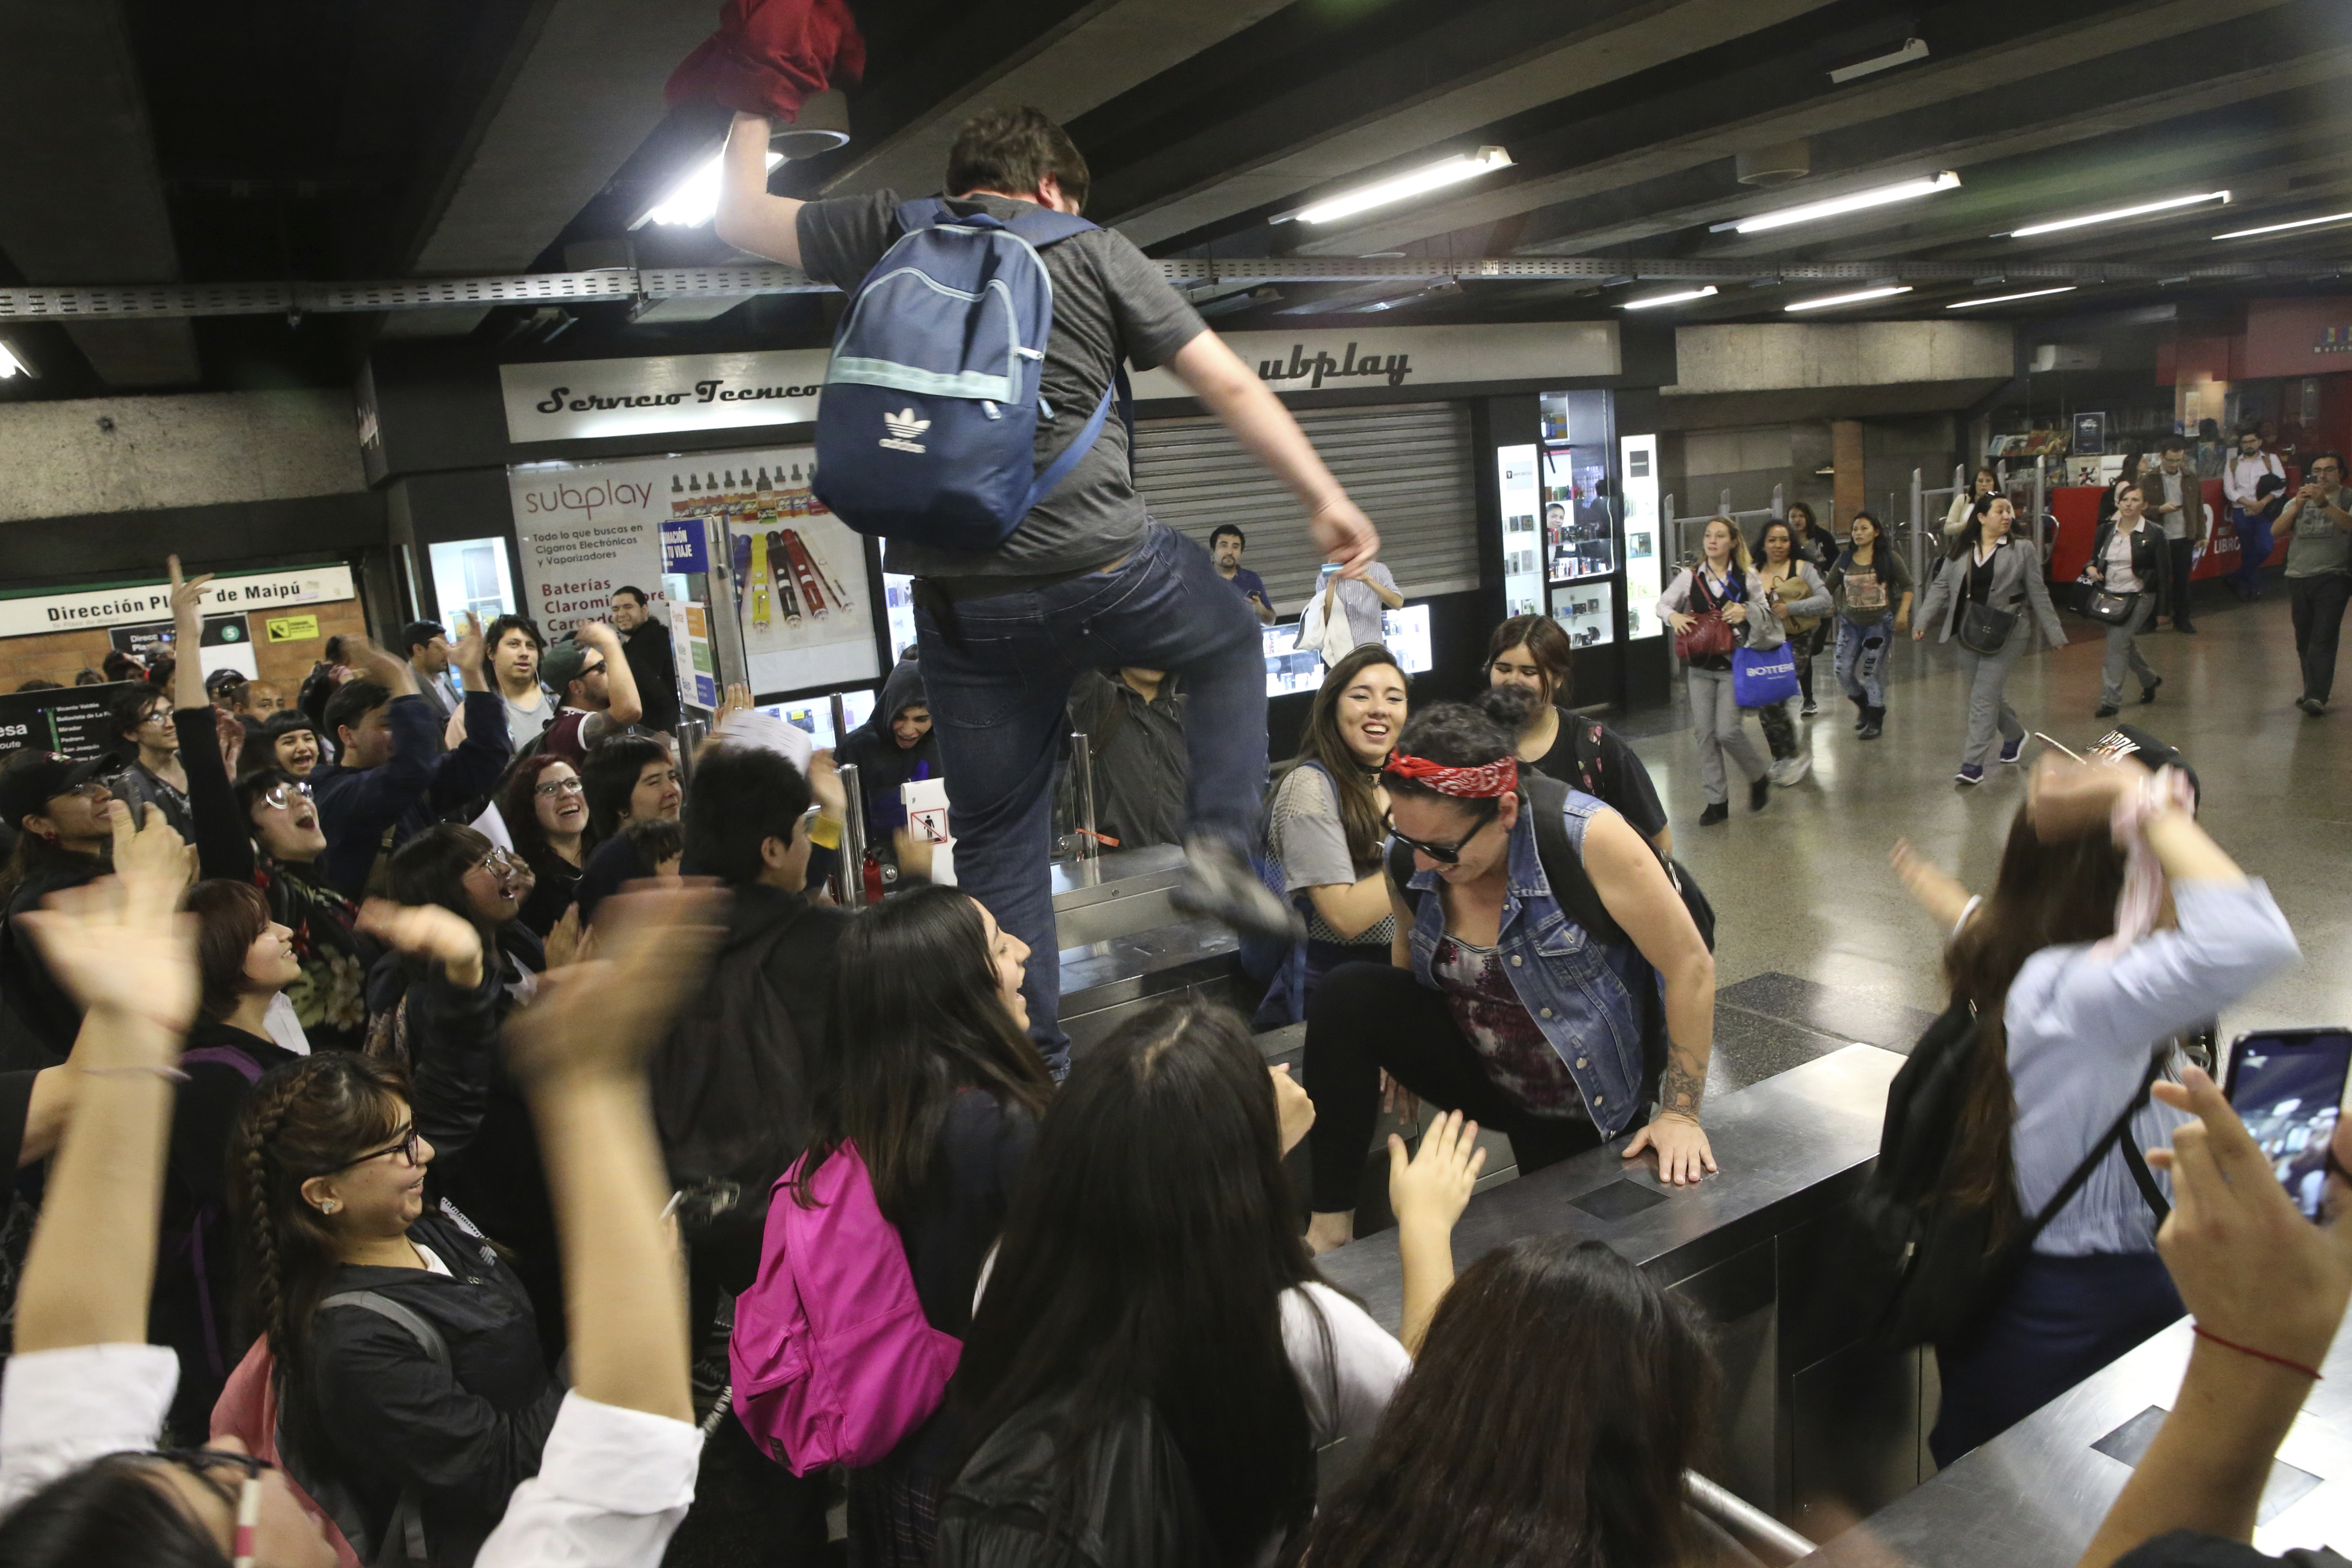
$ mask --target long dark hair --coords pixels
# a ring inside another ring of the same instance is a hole
[[[1971,505],[1969,518],[1959,531],[1948,552],[1948,558],[1956,562],[1972,552],[1981,542],[1984,531],[1984,520],[1994,503],[2000,501],[2009,501],[2014,512],[2015,503],[2002,491],[1997,489],[1987,495],[1977,497]],[[2015,524],[2013,521],[2011,527],[2013,535]]]
[[[323,1454],[312,1380],[311,1319],[338,1261],[333,1232],[299,1191],[305,1180],[340,1171],[357,1156],[390,1140],[406,1119],[406,1081],[397,1068],[348,1050],[322,1050],[274,1068],[258,1080],[240,1112],[228,1149],[228,1206],[238,1250],[242,1307],[247,1330],[268,1339],[281,1419],[298,1453]]]
[[[485,921],[478,912],[463,882],[467,873],[495,848],[493,841],[474,827],[442,822],[426,828],[395,850],[390,861],[390,896],[398,903],[410,906],[435,904],[448,910],[475,925],[483,941],[486,953],[496,953],[500,925]]]
[[[157,1472],[163,1462],[137,1455],[118,1453],[79,1467],[32,1494],[0,1521],[0,1563],[14,1568],[230,1568],[231,1561],[168,1487],[159,1484]],[[224,1493],[224,1500],[234,1510],[236,1498]]]
[[[499,791],[498,805],[516,852],[536,869],[556,855],[536,814],[536,790],[546,770],[559,763],[572,766],[569,757],[540,752],[519,760],[510,767]],[[590,822],[583,826],[581,849],[583,862],[602,836],[594,826],[592,811]],[[584,778],[582,801],[586,804]]]
[[[1529,614],[1511,617],[1500,625],[1490,637],[1486,663],[1489,666],[1512,647],[1525,646],[1546,682],[1541,696],[1545,703],[1558,702],[1573,690],[1573,645],[1559,623],[1547,616]]]
[[[1240,1017],[1223,1007],[1190,1001],[1152,1007],[1080,1056],[1043,1124],[1025,1180],[1009,1212],[994,1270],[968,1336],[951,1396],[967,1416],[965,1458],[1013,1415],[1039,1402],[1070,1395],[1066,1453],[1147,1399],[1174,1440],[1223,1563],[1249,1563],[1276,1535],[1295,1543],[1310,1518],[1315,1487],[1311,1434],[1302,1392],[1282,1341],[1281,1296],[1317,1277],[1293,1214],[1272,1089],[1263,1058]]]
[[[796,1197],[809,1205],[814,1171],[844,1142],[853,1140],[871,1175],[881,1211],[894,1225],[907,1225],[929,1170],[941,1129],[959,1090],[991,1092],[1008,1111],[1016,1106],[1042,1119],[1054,1089],[1043,1059],[1001,1001],[979,904],[954,887],[929,886],[869,907],[845,927],[835,952],[835,996],[826,1047],[815,1055],[810,1142]]]
[[[2010,1141],[2016,1110],[2013,1084],[2008,1068],[2003,1011],[2009,990],[2028,957],[2048,946],[2096,942],[2114,934],[2116,904],[2123,885],[2125,858],[2104,828],[2056,840],[2042,837],[2022,807],[2013,821],[1992,892],[1948,947],[1944,963],[1954,998],[1974,1007],[1980,1038],[1941,1199],[1963,1212],[1990,1208],[1996,1245],[2018,1216]]]
[[[1410,682],[1396,657],[1380,644],[1366,644],[1359,647],[1330,668],[1313,701],[1297,756],[1276,771],[1276,783],[1304,763],[1319,763],[1332,781],[1352,865],[1360,875],[1377,868],[1389,828],[1375,795],[1376,780],[1346,742],[1339,727],[1337,709],[1339,697],[1367,668],[1392,668],[1410,694]]]
[[[1413,1369],[1396,1394],[1358,1470],[1318,1511],[1307,1558],[1318,1568],[1673,1568],[1695,1557],[1682,1502],[1684,1470],[1696,1467],[1718,1380],[1715,1363],[1694,1316],[1603,1243],[1550,1235],[1525,1238],[1482,1257],[1444,1295]]]

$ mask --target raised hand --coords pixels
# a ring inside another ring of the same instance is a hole
[[[446,978],[453,984],[469,988],[480,984],[483,973],[483,948],[479,932],[471,921],[439,905],[404,906],[383,899],[368,899],[362,906],[355,925],[399,952],[442,963]]]
[[[519,1078],[541,1084],[635,1081],[685,999],[700,985],[722,931],[724,894],[708,886],[665,884],[660,889],[615,894],[599,905],[594,955],[542,975],[538,999],[509,1020],[505,1032],[510,1067]]]
[[[458,668],[465,689],[470,691],[490,689],[486,678],[488,652],[485,644],[483,626],[478,614],[468,611],[464,616],[465,626],[463,634],[451,651],[452,662]]]
[[[127,804],[115,802],[107,806],[114,837],[114,875],[49,896],[41,910],[21,914],[17,922],[31,933],[53,974],[86,1012],[151,1022],[170,1038],[173,1056],[195,1016],[201,987],[194,950],[195,921],[177,911],[190,868],[187,850],[159,811],[150,811],[145,827],[133,833]]]
[[[1321,503],[1309,517],[1310,534],[1326,559],[1340,566],[1341,575],[1360,579],[1377,557],[1381,542],[1376,528],[1354,503],[1342,495]]]
[[[180,558],[173,554],[167,557],[170,589],[170,603],[175,626],[200,624],[204,588],[214,579],[211,573],[184,581]]]
[[[1442,1113],[1423,1134],[1418,1151],[1408,1158],[1403,1140],[1394,1133],[1389,1137],[1391,1204],[1401,1228],[1412,1226],[1450,1232],[1465,1208],[1486,1159],[1486,1150],[1475,1143],[1478,1126],[1457,1110]]]
[[[344,663],[362,678],[383,686],[394,695],[413,694],[416,689],[413,672],[404,660],[374,644],[366,637],[352,635],[343,638]]]

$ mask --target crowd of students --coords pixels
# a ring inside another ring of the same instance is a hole
[[[188,668],[124,698],[114,772],[30,750],[0,762],[11,852],[0,980],[15,1073],[0,1073],[0,1131],[43,1175],[0,1394],[0,1564],[654,1564],[667,1552],[824,1562],[832,1468],[842,1469],[851,1562],[964,1568],[1549,1563],[1627,1568],[1738,1559],[1685,1500],[1707,1455],[1719,1375],[1696,1315],[1603,1247],[1531,1237],[1455,1269],[1451,1238],[1499,1130],[1524,1173],[1610,1142],[1681,1187],[1717,1170],[1704,1112],[1715,1016],[1714,910],[1682,867],[1655,788],[1623,740],[1572,710],[1567,638],[1538,616],[1496,628],[1477,700],[1414,708],[1406,674],[1377,641],[1332,662],[1297,756],[1268,777],[1262,668],[1236,534],[1212,554],[1141,515],[1107,426],[1099,458],[995,559],[916,551],[919,645],[843,752],[874,773],[853,802],[828,752],[797,762],[720,721],[695,755],[646,727],[667,698],[633,588],[597,623],[551,646],[528,619],[405,629],[398,655],[349,637],[290,709],[247,726]],[[2228,1107],[2172,1044],[2296,954],[2278,907],[2198,826],[2193,778],[2153,752],[2038,769],[1991,892],[1978,899],[1905,849],[1895,868],[1946,932],[1945,973],[1980,1052],[1940,1203],[2000,1232],[2031,1224],[2029,1256],[1966,1334],[1946,1338],[1938,1458],[1953,1459],[2188,1309],[2200,1318],[2192,1382],[2084,1562],[2182,1563],[2219,1543],[2153,1539],[2177,1527],[2244,1542],[2273,1446],[2352,1297],[2352,1226],[2305,1226]],[[1062,1033],[1046,870],[1053,749],[1076,680],[1098,670],[1097,711],[1183,755],[1188,903],[1276,946],[1258,1023],[1305,1021],[1302,1074],[1272,1068],[1240,1015],[1196,999],[1151,1005],[1077,1054]],[[1883,658],[1916,590],[1870,522],[1841,546],[1807,515],[1749,542],[1721,518],[1659,605],[1685,656],[1711,826],[1727,816],[1727,757],[1759,808],[1804,771],[1811,659],[1836,627],[1840,684],[1877,732]],[[1294,485],[1345,580],[1319,585],[1327,608],[1386,600],[1374,535],[1263,387],[1117,237],[1088,228],[1045,248],[1066,318],[1102,331],[1046,354],[1055,403],[1084,416],[1104,363],[1166,361]],[[1987,618],[2055,618],[1989,493],[1918,608],[1975,661],[1969,775],[2023,736],[2000,689],[2016,653]],[[764,120],[742,115],[729,145],[721,229],[821,278],[861,275],[893,237],[890,205],[766,196]],[[849,811],[889,829],[887,791],[936,763],[950,783],[963,886],[926,886],[922,854],[899,839],[897,894],[854,913],[830,896]],[[1084,202],[1084,162],[1034,110],[966,127],[949,186],[999,222]],[[1349,1242],[1382,1099],[1426,1126],[1385,1142],[1402,1300],[1394,1334],[1320,1276],[1317,1255]],[[1735,654],[1802,647],[1763,763],[1742,732]],[[201,588],[172,564],[173,618],[193,648]],[[1325,1497],[1317,1455],[1344,1438],[1363,1460]],[[2160,571],[2119,508],[2114,567]]]

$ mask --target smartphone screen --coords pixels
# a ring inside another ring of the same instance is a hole
[[[2319,1219],[2326,1184],[2328,1150],[2352,1068],[2352,1029],[2336,1028],[2257,1033],[2240,1037],[2233,1047],[2225,1092],[2299,1209],[2307,1218]]]

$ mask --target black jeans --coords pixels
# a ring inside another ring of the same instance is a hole
[[[2191,627],[2192,615],[2190,608],[2190,574],[2193,566],[2194,541],[2184,538],[2167,540],[2170,577],[2165,610],[2176,630]]]
[[[1324,977],[1308,1006],[1303,1080],[1317,1110],[1309,1139],[1315,1213],[1352,1209],[1379,1111],[1381,1071],[1384,1068],[1402,1085],[1441,1110],[1461,1111],[1482,1127],[1508,1135],[1522,1175],[1599,1145],[1602,1139],[1589,1120],[1534,1116],[1487,1077],[1482,1057],[1456,1026],[1444,994],[1422,985],[1410,971],[1381,963],[1354,963],[1336,968]]]
[[[2325,702],[2330,698],[2343,619],[2352,597],[2352,574],[2331,573],[2287,579],[2295,646],[2302,670],[2304,695]]]

